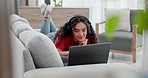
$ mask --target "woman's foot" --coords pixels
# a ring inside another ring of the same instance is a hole
[[[41,13],[44,17],[44,15],[46,8],[47,5],[46,4],[42,4],[40,8],[41,9]]]
[[[49,18],[51,16],[52,6],[51,5],[47,5],[46,8],[44,15],[45,18]]]
[[[52,9],[52,6],[50,5],[42,4],[41,7],[41,13],[45,19],[48,19],[50,17]]]

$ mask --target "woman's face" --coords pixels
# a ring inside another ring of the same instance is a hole
[[[79,43],[83,42],[86,38],[87,34],[87,28],[85,24],[81,22],[77,24],[76,24],[75,28],[73,30],[74,37],[74,41]]]

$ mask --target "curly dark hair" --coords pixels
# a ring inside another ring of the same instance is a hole
[[[78,15],[73,17],[66,23],[65,24],[65,25],[60,28],[55,35],[54,41],[58,36],[58,38],[61,42],[62,39],[73,35],[73,30],[76,25],[77,24],[81,22],[85,24],[87,28],[87,37],[90,37],[90,42],[93,43],[97,43],[98,41],[98,39],[94,31],[90,22],[85,16]]]

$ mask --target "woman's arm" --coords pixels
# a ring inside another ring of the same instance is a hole
[[[69,55],[69,51],[63,51],[59,49],[57,49],[61,57],[62,56],[68,56]]]

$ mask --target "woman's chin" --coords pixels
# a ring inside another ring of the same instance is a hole
[[[84,41],[84,39],[79,39],[79,41],[80,43]]]

